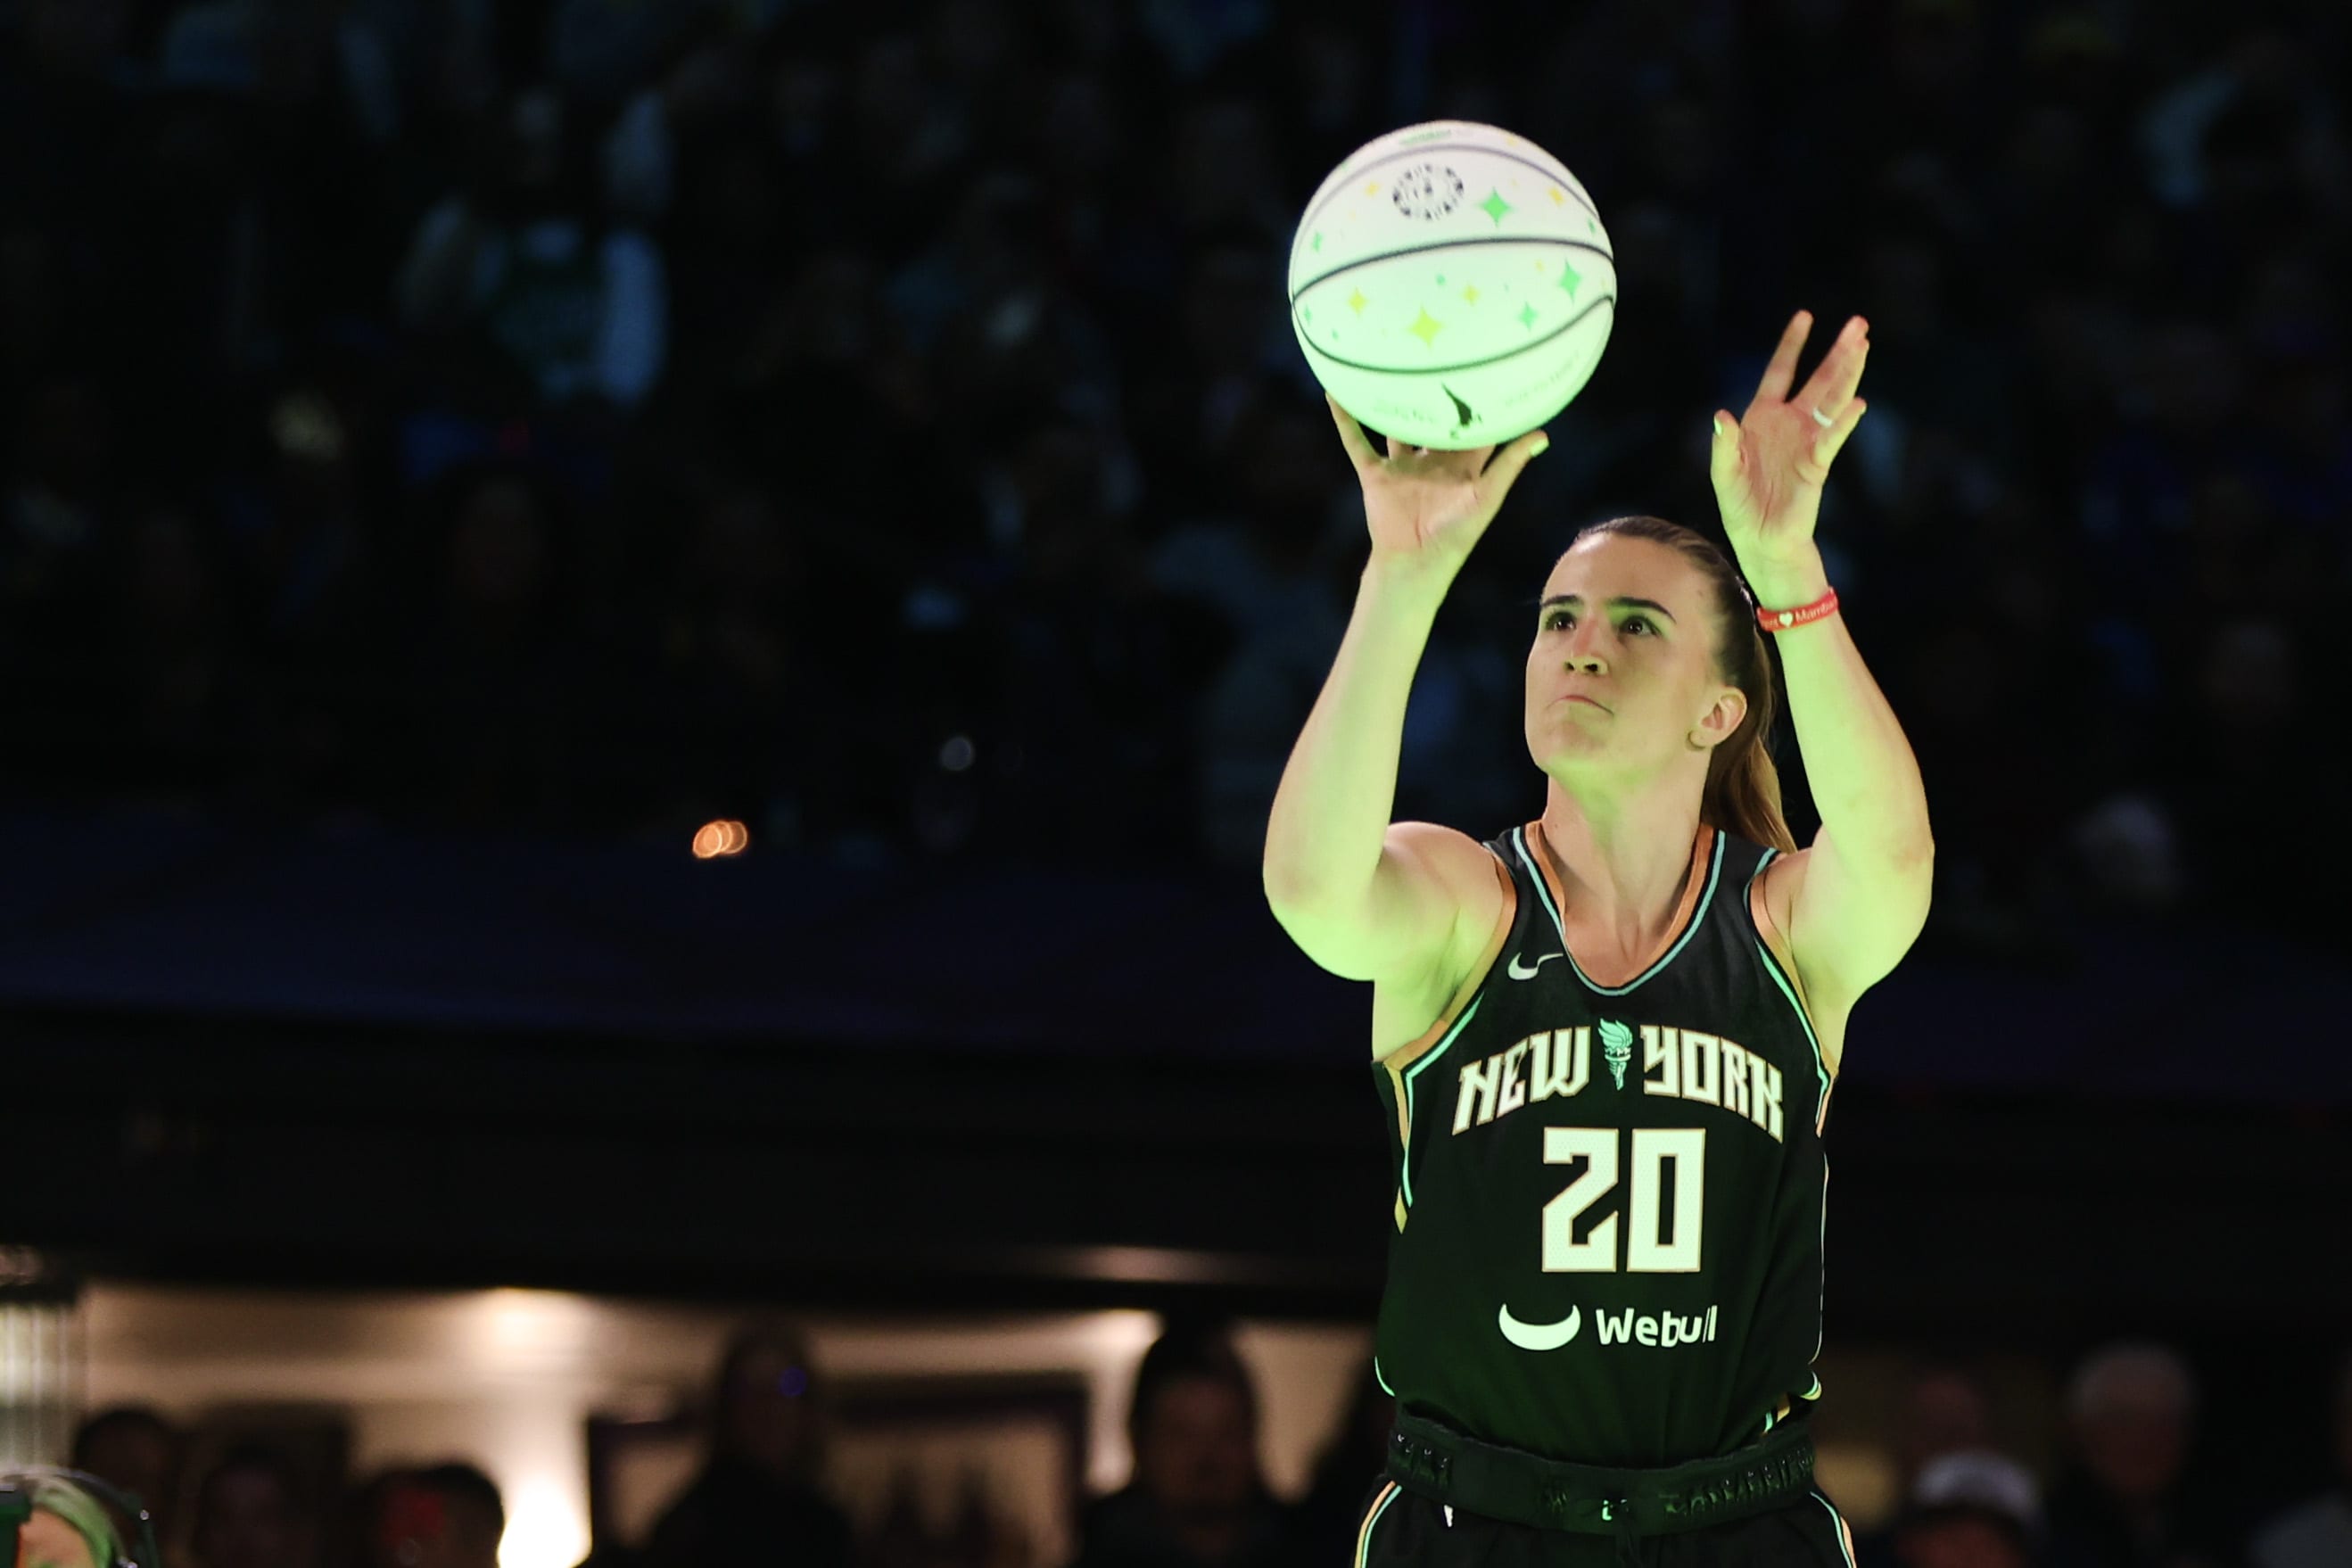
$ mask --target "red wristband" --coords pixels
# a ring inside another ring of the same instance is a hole
[[[1821,598],[1801,607],[1774,610],[1758,607],[1757,619],[1763,631],[1775,633],[1824,618],[1837,611],[1839,596],[1832,587]]]

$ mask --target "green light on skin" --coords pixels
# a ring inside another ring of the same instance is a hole
[[[71,1524],[43,1509],[36,1508],[26,1516],[19,1528],[17,1563],[14,1568],[97,1568],[88,1544]]]

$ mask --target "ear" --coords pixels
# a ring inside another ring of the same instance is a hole
[[[1717,689],[1713,702],[1688,734],[1689,743],[1694,750],[1709,751],[1727,741],[1738,729],[1748,712],[1748,703],[1746,694],[1735,686],[1724,686]]]

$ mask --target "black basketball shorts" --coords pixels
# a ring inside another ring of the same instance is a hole
[[[1615,1537],[1547,1530],[1454,1511],[1383,1479],[1367,1500],[1350,1568],[1620,1568],[1625,1560]],[[1642,1568],[1854,1568],[1850,1531],[1833,1505],[1816,1490],[1801,1500],[1770,1512],[1683,1533],[1641,1537],[1633,1543]],[[1338,1568],[1329,1564],[1306,1564],[1302,1568]]]

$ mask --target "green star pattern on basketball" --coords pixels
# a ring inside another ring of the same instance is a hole
[[[1497,227],[1507,212],[1515,209],[1500,196],[1498,189],[1492,189],[1488,197],[1478,205],[1489,214]]]
[[[1418,319],[1407,330],[1423,340],[1426,345],[1433,345],[1433,338],[1443,328],[1444,323],[1433,319],[1424,309],[1419,310]]]

